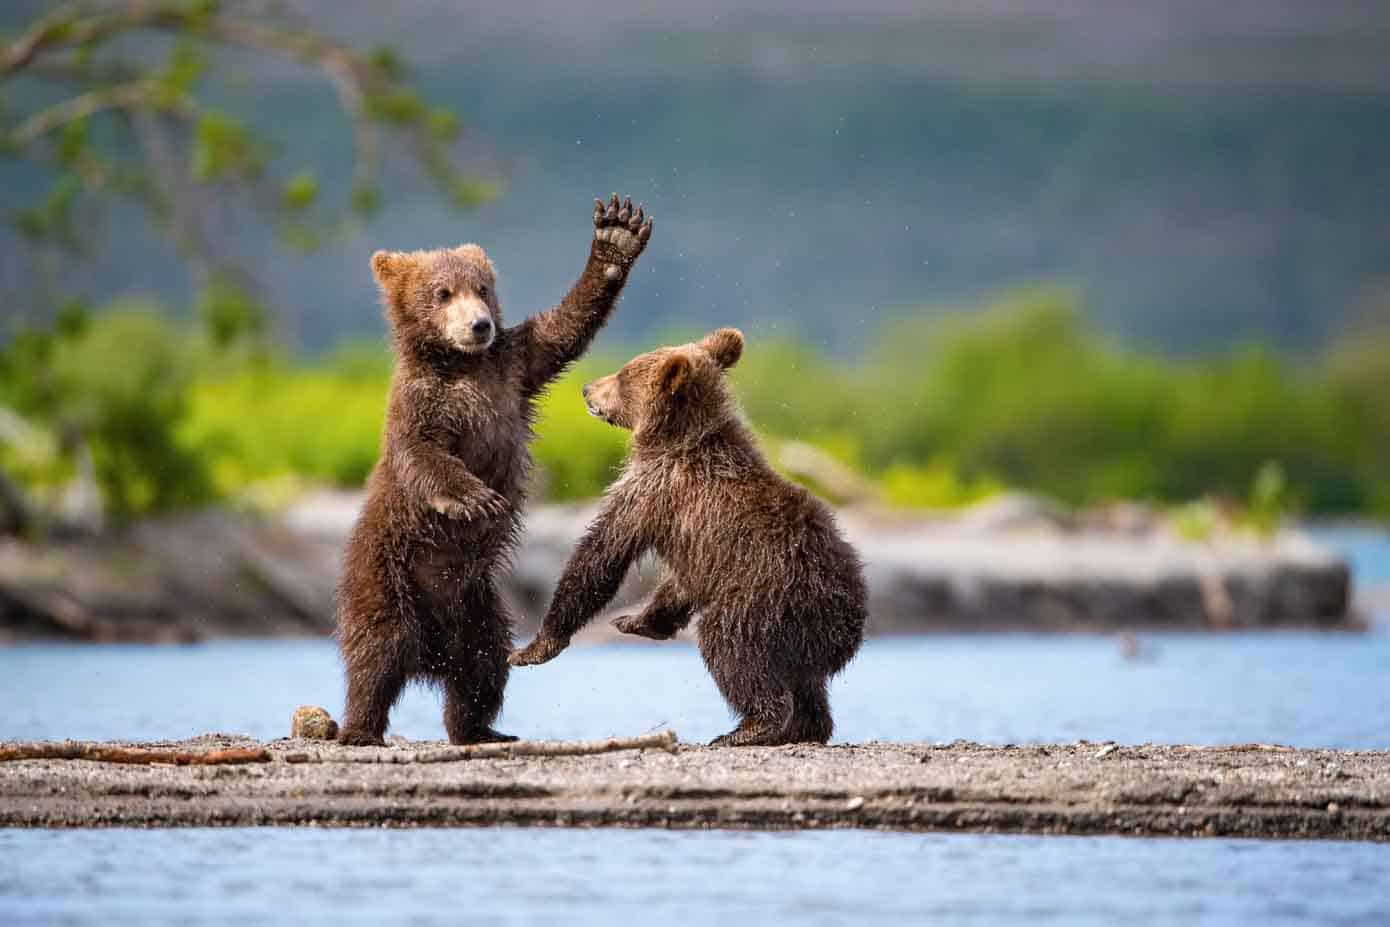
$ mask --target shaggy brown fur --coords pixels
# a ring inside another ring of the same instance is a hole
[[[615,194],[608,205],[595,201],[592,250],[581,277],[559,305],[512,328],[502,328],[493,267],[479,246],[415,253],[377,252],[372,261],[398,357],[386,417],[383,453],[368,482],[368,498],[348,542],[338,596],[338,636],[347,676],[347,706],[339,741],[350,744],[382,744],[390,710],[407,682],[418,678],[439,684],[444,690],[444,723],[451,743],[459,744],[512,739],[491,728],[502,704],[511,639],[510,620],[498,596],[493,574],[516,540],[528,469],[534,397],[584,351],[609,316],[630,270],[651,235],[652,221]]]
[[[827,506],[806,491],[785,481],[769,467],[729,397],[723,372],[740,357],[744,340],[736,329],[720,329],[696,344],[661,349],[635,358],[617,373],[584,387],[585,401],[593,415],[634,432],[630,459],[567,565],[537,639],[509,659],[514,666],[547,662],[565,648],[573,634],[613,597],[631,563],[649,548],[661,556],[670,571],[640,615],[619,617],[614,623],[623,632],[659,639],[672,637],[699,611],[698,643],[707,668],[740,721],[736,729],[714,741],[715,745],[760,745],[828,741],[833,725],[827,694],[827,681],[846,666],[861,645],[866,614],[866,590],[858,555],[842,537]]]

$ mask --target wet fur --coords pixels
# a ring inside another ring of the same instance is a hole
[[[347,679],[347,706],[339,740],[349,744],[382,744],[390,711],[407,681],[422,680],[439,685],[444,695],[444,722],[450,741],[457,744],[512,739],[493,729],[508,675],[511,623],[493,578],[516,542],[531,460],[528,450],[536,396],[586,349],[611,312],[631,268],[651,234],[651,222],[615,196],[608,205],[595,203],[592,251],[582,274],[559,305],[512,328],[503,328],[492,264],[479,246],[414,253],[379,252],[372,259],[397,357],[388,403],[382,454],[369,479],[366,502],[348,541],[337,595],[339,644]],[[461,304],[493,321],[491,343],[467,344],[450,335],[448,320]]]
[[[629,461],[567,565],[536,641],[511,657],[514,665],[551,660],[614,595],[630,565],[645,551],[655,551],[669,571],[642,613],[615,621],[621,631],[659,639],[671,637],[700,613],[697,639],[704,662],[740,723],[714,744],[743,745],[828,741],[833,729],[826,684],[851,661],[862,641],[866,612],[866,590],[859,558],[840,532],[827,505],[772,471],[729,396],[723,370],[737,361],[744,341],[735,329],[721,329],[699,343],[663,349],[636,358],[616,374],[585,387],[591,412],[635,433]]]

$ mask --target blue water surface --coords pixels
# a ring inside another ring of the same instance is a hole
[[[1127,660],[1117,639],[1100,636],[1016,635],[957,635],[870,640],[832,689],[837,741],[949,741],[961,738],[993,743],[1100,741],[1216,744],[1254,742],[1350,748],[1390,747],[1390,634],[1159,634],[1140,639],[1141,659]],[[241,733],[264,739],[287,735],[291,713],[299,704],[320,704],[340,718],[344,688],[332,641],[215,641],[196,645],[24,646],[0,650],[0,739],[179,739],[210,731]],[[684,740],[707,741],[731,726],[726,708],[691,643],[573,647],[551,663],[512,672],[502,728],[532,738],[575,739],[673,728]],[[410,689],[392,716],[392,731],[411,739],[441,739],[440,701],[435,691]]]
[[[1361,843],[889,834],[862,832],[747,833],[496,829],[402,831],[291,829],[35,831],[0,830],[0,924],[673,923],[952,924],[1390,924],[1390,845]],[[1390,634],[1383,620],[1370,634],[1151,635],[1140,638],[1139,659],[1128,659],[1116,639],[1102,636],[957,635],[871,641],[832,690],[838,740],[1034,742],[1099,740],[1390,748]],[[0,739],[177,739],[213,730],[270,738],[285,735],[294,706],[311,702],[341,713],[342,687],[334,646],[328,641],[240,641],[175,647],[34,645],[0,650]],[[705,740],[728,728],[728,716],[693,647],[681,644],[575,647],[549,665],[514,672],[502,726],[527,737],[586,738],[672,727],[686,740]],[[1358,582],[1390,584],[1390,539],[1374,532],[1333,527],[1326,535],[1353,559]],[[419,688],[408,692],[393,716],[393,732],[412,739],[442,738],[437,696]]]
[[[511,923],[736,925],[777,924],[910,924],[1261,925],[1390,923],[1390,846],[1359,843],[887,834],[868,832],[739,833],[495,828],[409,831],[282,829],[46,832],[0,831],[0,922],[11,925],[58,923],[127,924],[507,924]]]

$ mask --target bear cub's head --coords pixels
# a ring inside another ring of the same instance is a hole
[[[583,388],[583,397],[590,414],[613,425],[633,431],[638,437],[663,435],[673,437],[693,431],[702,431],[731,414],[732,407],[725,381],[724,371],[734,366],[741,356],[744,342],[742,334],[735,328],[720,328],[698,342],[658,349],[634,358],[618,372],[591,382]]]
[[[481,247],[469,244],[451,249],[409,252],[378,251],[371,259],[372,270],[380,288],[392,331],[399,344],[417,349],[480,355],[492,346],[502,323],[495,290],[496,281],[494,267]]]

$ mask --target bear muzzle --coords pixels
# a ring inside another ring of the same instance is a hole
[[[481,353],[491,346],[496,336],[497,328],[487,304],[477,297],[461,297],[448,304],[444,310],[444,333],[459,350],[468,353]]]
[[[619,425],[610,409],[615,408],[618,391],[613,377],[606,377],[584,386],[581,391],[586,408],[590,415],[612,425]]]

